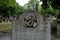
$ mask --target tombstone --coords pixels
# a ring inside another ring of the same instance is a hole
[[[50,26],[51,28],[50,24],[51,26],[50,22],[50,18],[49,17],[45,20],[47,21],[44,21],[44,17],[38,12],[34,11],[28,11],[24,12],[24,13],[20,15],[18,19],[13,20],[12,29],[13,27],[12,32],[12,40],[51,40],[51,29]]]

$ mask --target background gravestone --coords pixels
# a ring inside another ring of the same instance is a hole
[[[46,21],[46,23],[44,23],[44,19],[43,16],[37,12],[34,12],[34,11],[28,11],[23,13],[22,15],[19,16],[19,18],[16,20],[13,21],[13,25],[12,26],[13,26],[13,30],[12,30],[12,40],[51,40],[51,36],[50,36],[50,21],[47,19],[48,21]],[[49,22],[48,21],[49,21]],[[47,24],[46,24],[47,23]]]

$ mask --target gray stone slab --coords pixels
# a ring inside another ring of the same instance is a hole
[[[48,24],[45,26],[45,24],[44,24],[44,19],[43,16],[40,13],[37,12],[33,12],[34,11],[24,12],[23,14],[19,16],[19,19],[16,20],[14,21],[12,26],[13,26],[13,30],[12,30],[12,33],[13,35],[12,35],[12,40],[50,40],[51,39],[51,36],[50,36],[51,34],[50,33],[51,30],[50,30],[50,21],[49,22],[46,22]],[[47,26],[48,28],[45,27]],[[46,29],[45,28],[46,28]]]
[[[7,32],[0,32],[0,40],[12,40],[11,37],[12,39],[12,34]]]

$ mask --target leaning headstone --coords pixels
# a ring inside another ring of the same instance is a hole
[[[28,11],[24,12],[24,13],[20,15],[18,19],[13,20],[13,22],[12,27],[13,25],[12,29],[13,27],[12,32],[12,40],[51,40],[51,33],[50,26],[51,28],[50,23],[50,19],[48,17],[45,22],[44,20],[44,17],[39,13],[35,11]]]

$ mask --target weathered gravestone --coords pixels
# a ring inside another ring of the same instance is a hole
[[[35,11],[36,12],[32,11],[28,11],[26,12],[25,12],[19,16],[19,18],[13,21],[13,25],[11,26],[13,26],[12,35],[12,40],[51,40],[51,33],[50,26],[51,28],[50,24],[50,20],[48,16],[45,22],[43,16],[39,13]]]

